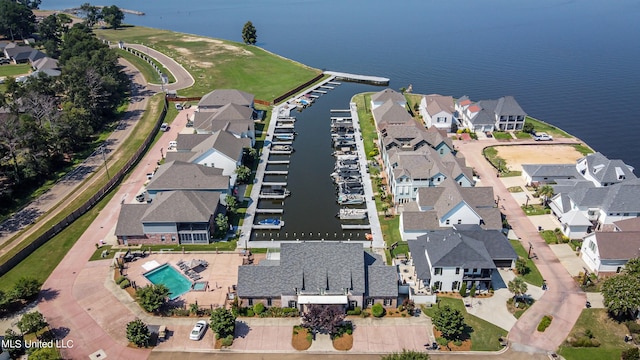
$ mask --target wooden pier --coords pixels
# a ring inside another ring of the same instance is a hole
[[[324,71],[324,74],[330,75],[335,77],[335,79],[340,80],[355,82],[366,83],[375,85],[388,86],[390,79],[382,77],[353,74],[339,72],[329,71]]]
[[[281,214],[285,211],[282,209],[256,209],[255,212],[257,214]]]
[[[267,160],[267,165],[274,164],[290,164],[290,160]]]
[[[269,186],[273,187],[276,186],[285,187],[287,184],[287,182],[263,182],[262,185],[265,186]]]
[[[310,92],[314,92],[322,94],[327,94],[327,91],[316,89],[315,89]]]
[[[261,225],[259,224],[253,225],[253,229],[262,230],[279,230],[285,225],[281,222],[280,224],[276,225]]]
[[[264,171],[264,174],[267,175],[287,175],[289,171],[287,170],[279,171],[275,170],[271,170],[269,171]]]
[[[350,113],[350,109],[331,109],[330,112],[335,113]]]
[[[367,224],[342,224],[341,226],[342,230],[366,230],[371,229],[371,225]]]

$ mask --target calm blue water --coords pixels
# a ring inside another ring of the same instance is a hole
[[[574,1],[452,0],[448,1],[410,0],[395,2],[384,0],[357,1],[353,0],[267,0],[223,1],[115,0],[110,2],[122,7],[146,12],[142,17],[127,15],[125,22],[240,41],[243,23],[251,19],[258,31],[258,46],[317,68],[384,76],[392,79],[391,87],[397,89],[412,83],[416,93],[440,93],[458,97],[466,94],[475,100],[514,95],[528,114],[552,123],[574,134],[611,158],[620,158],[640,169],[640,152],[633,151],[640,124],[633,116],[640,91],[640,49],[638,45],[640,3],[636,1]],[[85,1],[44,1],[41,8],[62,8],[76,6]]]
[[[149,280],[149,281],[155,285],[161,284],[166,285],[170,292],[169,296],[172,300],[191,290],[191,282],[170,265],[166,264],[143,275]]]

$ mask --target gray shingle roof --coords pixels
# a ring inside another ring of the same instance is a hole
[[[425,249],[426,241],[413,240],[409,240],[408,244],[411,255],[412,260],[416,271],[416,275],[418,279],[431,279],[431,274],[429,264],[427,258],[425,254],[426,248]]]
[[[526,114],[520,106],[513,96],[505,96],[498,99],[495,110],[496,115],[500,116],[503,115],[526,116]]]
[[[373,110],[374,118],[379,127],[382,123],[395,124],[410,124],[414,122],[413,118],[409,114],[406,109],[396,103],[392,101],[388,101]]]
[[[239,90],[233,89],[216,89],[202,97],[198,105],[200,107],[220,107],[227,104],[231,103],[236,104],[243,106],[252,106],[254,99],[254,95]]]
[[[377,265],[372,265],[367,267],[368,287],[368,291],[367,295],[373,297],[398,297],[398,284],[397,280],[398,276],[396,268],[391,266]]]
[[[140,236],[144,235],[143,227],[141,220],[149,206],[146,204],[122,204],[121,207],[115,232],[115,236]]]
[[[586,159],[587,163],[587,170],[591,176],[598,180],[601,183],[614,183],[626,180],[635,179],[636,177],[633,173],[631,168],[622,161],[618,159],[610,160],[605,156],[598,152],[588,155],[577,161],[579,162]],[[622,180],[618,177],[622,175]]]
[[[577,170],[575,164],[522,164],[523,171],[533,177],[554,177],[577,178],[581,178],[581,176]]]
[[[599,232],[595,233],[596,239],[598,243],[598,250],[601,259],[612,260],[627,260],[640,256],[640,232]]]
[[[483,230],[480,226],[474,225],[454,225],[454,229],[465,236],[481,241],[487,250],[490,256],[494,260],[505,260],[507,259],[516,260],[518,256],[508,240],[500,230]]]
[[[431,263],[433,267],[454,267],[458,266],[472,268],[495,268],[493,261],[482,241],[477,240],[459,233],[453,230],[446,230],[434,232],[418,237],[417,241],[422,241],[426,242],[425,247]]]
[[[441,228],[438,221],[438,216],[436,212],[432,210],[430,211],[410,211],[406,208],[408,204],[415,204],[415,202],[410,202],[407,204],[405,204],[405,211],[403,211],[401,215],[402,217],[403,231],[417,231],[436,230]]]
[[[221,193],[213,191],[169,191],[158,193],[153,202],[152,202],[142,218],[142,223],[153,222],[176,223],[193,222],[209,222],[210,218],[214,215],[220,202]]]
[[[178,134],[176,140],[177,144],[176,151],[190,151],[196,146],[204,141],[212,135],[209,134]]]
[[[245,265],[238,268],[238,280],[237,291],[239,297],[278,297],[282,295],[282,287],[280,281],[282,276],[280,266],[261,266]]]
[[[225,192],[229,189],[229,176],[222,175],[222,169],[213,168],[200,165],[177,161],[173,161],[161,165],[147,186],[148,191],[185,190],[217,190]]]
[[[449,96],[445,96],[436,94],[428,95],[425,96],[427,107],[426,109],[429,114],[433,116],[441,112],[445,112],[449,114],[453,114],[455,110],[454,105],[453,97]]]
[[[199,111],[195,113],[193,118],[194,128],[200,131],[205,131],[212,132],[224,128],[226,124],[238,122],[243,123],[247,127],[249,123],[253,124],[252,116],[253,110],[247,107],[235,104],[227,104],[213,111]]]
[[[388,88],[381,91],[371,95],[371,101],[376,102],[384,103],[391,99],[395,103],[406,102],[404,95],[392,89]]]
[[[242,155],[244,147],[250,146],[249,140],[235,137],[231,132],[220,130],[215,132],[210,136],[191,149],[193,152],[200,153],[213,149],[217,150],[231,159],[235,160],[239,160]]]

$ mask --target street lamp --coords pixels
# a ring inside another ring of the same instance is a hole
[[[530,243],[532,242],[528,242],[529,246],[528,254],[528,258],[531,259],[531,252],[533,248],[532,244]]]
[[[528,203],[530,199],[529,195],[526,195],[526,201],[525,208],[529,207],[528,206]]]

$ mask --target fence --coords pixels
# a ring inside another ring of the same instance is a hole
[[[273,104],[276,104],[290,97],[294,94],[300,91],[324,77],[324,76],[323,72],[312,79],[304,83],[293,89],[278,97],[273,100]]]
[[[146,152],[154,138],[159,130],[160,126],[164,121],[166,115],[168,104],[165,98],[163,110],[157,120],[154,128],[145,140],[143,144],[121,170],[119,171],[92,197],[70,214],[34,240],[9,259],[0,265],[0,276],[4,275],[38,248],[59,233],[94,206],[122,180],[129,170],[133,168]]]

